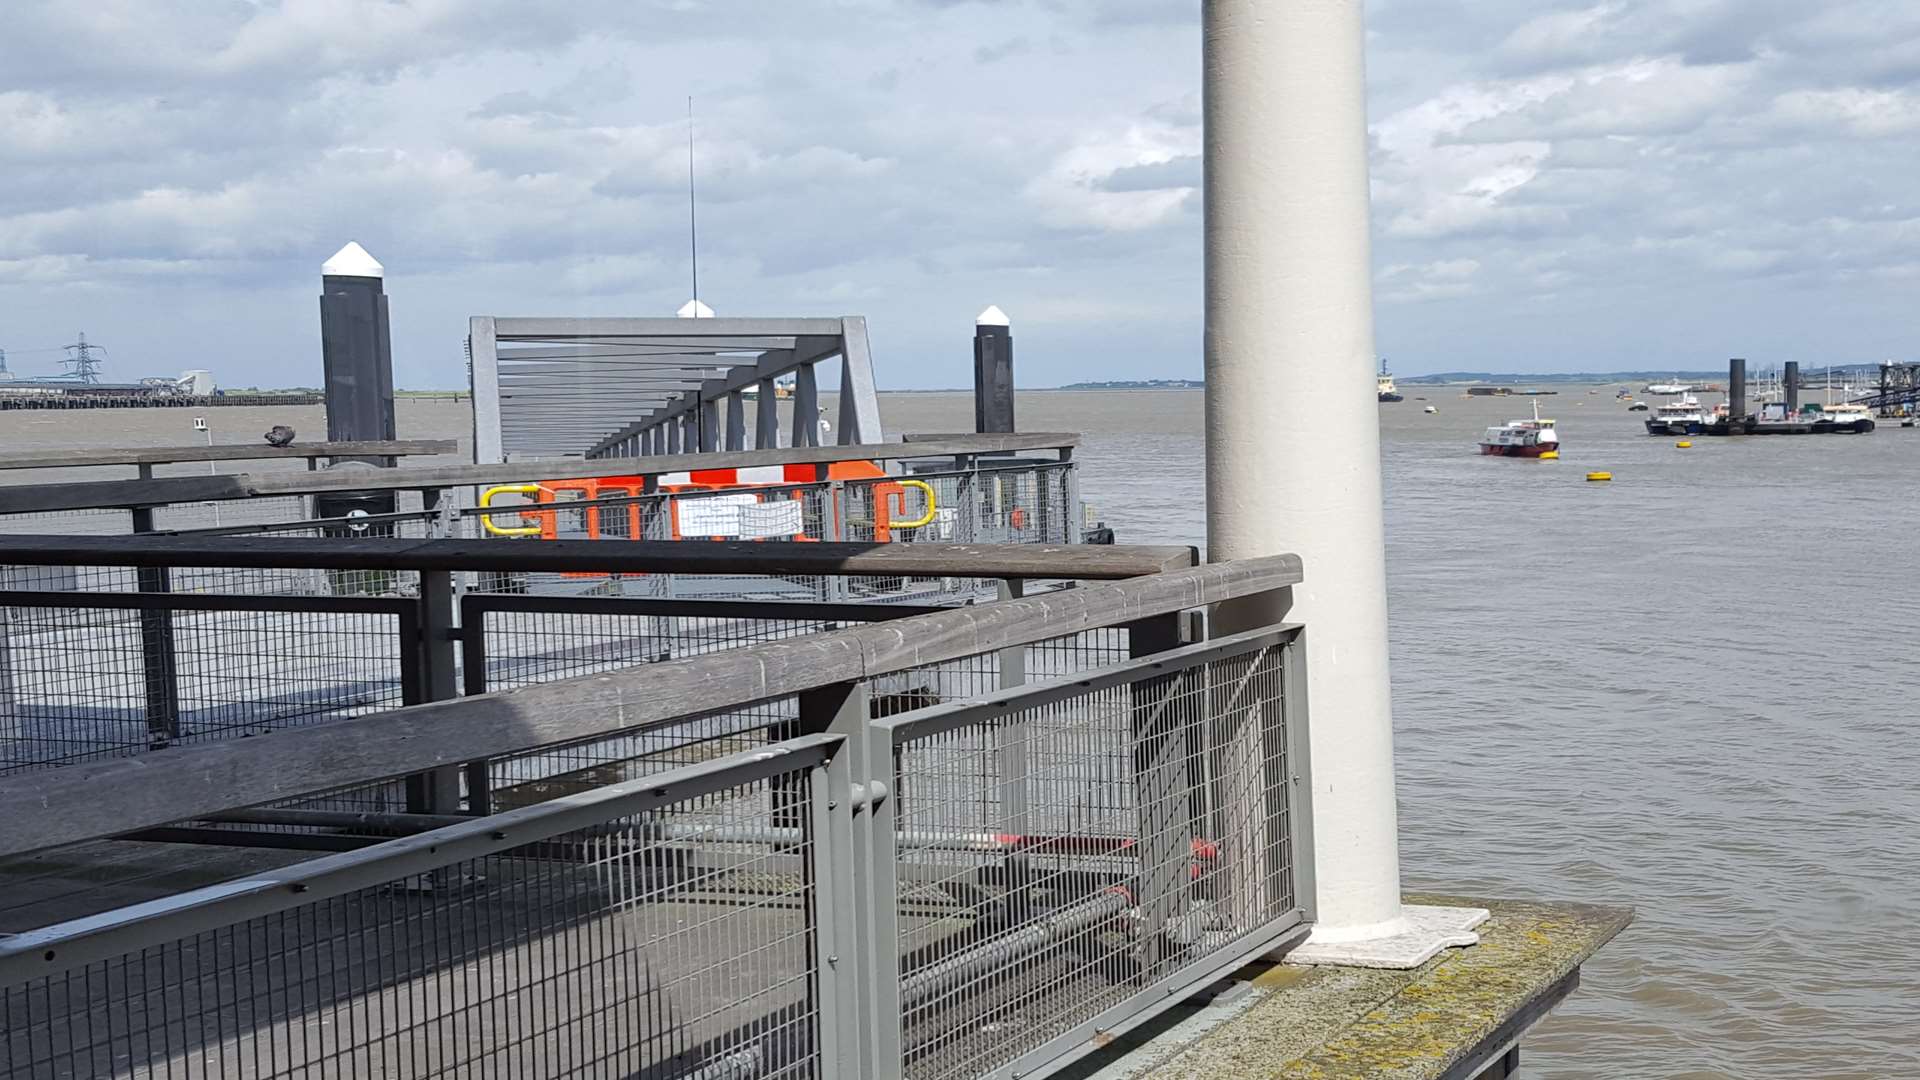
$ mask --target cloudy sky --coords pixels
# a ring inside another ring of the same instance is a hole
[[[111,347],[113,378],[209,366],[229,385],[318,382],[318,264],[346,239],[358,239],[389,266],[397,375],[404,386],[463,386],[462,339],[469,314],[669,314],[687,297],[685,98],[698,99],[702,297],[724,314],[867,314],[883,387],[963,385],[973,314],[995,302],[1014,316],[1023,385],[1200,373],[1199,0],[9,0],[0,14],[0,342],[16,371],[48,371],[78,330]],[[1909,0],[1372,0],[1369,9],[1379,346],[1399,372],[1713,367],[1729,355],[1823,363],[1920,355],[1920,4]]]

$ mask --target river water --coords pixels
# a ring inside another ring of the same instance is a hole
[[[1486,425],[1527,415],[1526,399],[1464,399],[1455,388],[1407,388],[1408,402],[1381,406],[1403,872],[1408,888],[1480,896],[1570,899],[1637,906],[1637,924],[1586,966],[1582,988],[1528,1040],[1527,1074],[1536,1077],[1920,1077],[1920,745],[1907,728],[1920,680],[1904,652],[1920,640],[1909,478],[1920,465],[1920,431],[1883,426],[1875,435],[1730,440],[1650,438],[1605,388],[1540,399],[1559,421],[1566,451],[1557,463],[1479,457],[1474,442]],[[1125,542],[1203,544],[1203,402],[1199,392],[1043,393],[1020,396],[1023,430],[1084,432],[1082,491]],[[181,412],[0,413],[0,444],[19,450],[56,446],[173,445],[196,439]],[[884,395],[888,432],[967,430],[972,400],[962,394]],[[209,409],[219,442],[249,442],[274,422],[323,431],[320,409]],[[471,419],[461,402],[401,400],[401,437],[466,437]],[[1591,469],[1612,471],[1612,484],[1585,483]]]

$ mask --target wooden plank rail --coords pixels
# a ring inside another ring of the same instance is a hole
[[[456,440],[392,440],[380,441],[315,442],[279,447],[264,444],[168,447],[90,448],[0,455],[0,470],[105,466],[129,466],[252,460],[425,456],[449,454],[459,450]]]
[[[570,458],[483,465],[430,465],[393,469],[365,469],[99,481],[80,483],[0,486],[0,514],[146,506],[353,491],[437,489],[460,486],[487,486],[532,481],[657,474],[704,469],[725,469],[862,460],[875,461],[1074,448],[1080,436],[1061,433],[1004,435],[974,435],[938,441],[796,448],[584,460]]]
[[[584,739],[645,731],[692,716],[1050,639],[1290,587],[1303,579],[1298,556],[1285,555],[1195,567],[1143,578],[973,606],[505,691],[443,701],[256,736],[0,777],[0,855],[17,854],[165,825],[336,788],[375,783],[427,770]]]
[[[46,535],[0,536],[0,565],[333,569],[337,570],[466,571],[800,575],[856,575],[1014,579],[1116,580],[1163,573],[1195,564],[1194,549],[1174,546],[905,543],[801,543],[734,541],[493,540],[317,537],[202,536],[181,535],[74,536]]]

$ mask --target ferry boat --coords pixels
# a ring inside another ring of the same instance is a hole
[[[1379,402],[1384,403],[1400,402],[1405,399],[1397,390],[1394,380],[1388,371],[1385,360],[1383,358],[1380,372],[1377,377],[1377,393]]]
[[[1487,428],[1480,443],[1482,455],[1522,457],[1538,457],[1549,453],[1558,454],[1559,442],[1554,420],[1540,417],[1537,399],[1533,404],[1533,419],[1511,421],[1504,425]]]
[[[1851,403],[1841,403],[1824,407],[1821,423],[1829,426],[1829,430],[1836,432],[1867,433],[1874,431],[1876,424],[1872,409],[1866,405]],[[1822,424],[1816,423],[1816,431]]]
[[[1688,393],[1677,401],[1660,405],[1653,415],[1644,422],[1649,435],[1690,435],[1703,433],[1712,422],[1696,397]]]
[[[1696,388],[1690,384],[1681,383],[1676,380],[1665,383],[1656,383],[1647,385],[1644,392],[1657,395],[1673,395],[1689,393]]]

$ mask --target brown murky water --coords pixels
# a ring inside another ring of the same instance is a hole
[[[1566,455],[1556,463],[1480,458],[1473,443],[1485,425],[1527,414],[1526,400],[1462,399],[1456,389],[1407,387],[1408,402],[1382,407],[1404,876],[1410,889],[1636,904],[1639,923],[1587,966],[1583,988],[1528,1043],[1531,1077],[1920,1077],[1920,782],[1920,743],[1910,729],[1920,678],[1908,656],[1920,636],[1911,476],[1920,468],[1920,431],[1886,427],[1867,437],[1698,440],[1690,451],[1648,436],[1607,390],[1542,399],[1560,421]],[[1024,394],[1018,404],[1023,429],[1084,432],[1082,491],[1125,541],[1203,543],[1202,400],[1197,392]],[[191,416],[170,411],[0,415],[0,445],[16,448],[190,442]],[[882,415],[890,432],[965,430],[972,410],[965,395],[887,394]],[[220,442],[251,442],[273,422],[322,431],[317,409],[208,410]],[[463,402],[402,401],[403,437],[465,437],[470,420]],[[1588,469],[1612,471],[1611,485],[1585,484]]]

